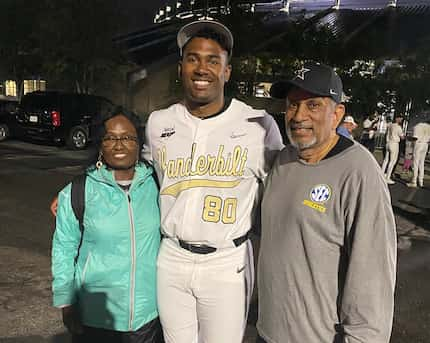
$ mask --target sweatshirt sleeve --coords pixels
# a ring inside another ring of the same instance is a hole
[[[148,117],[147,123],[145,129],[145,141],[143,147],[142,154],[144,159],[150,163],[152,164],[153,162],[152,154],[151,141],[151,122],[152,114]]]
[[[284,146],[281,134],[278,126],[274,118],[270,115],[266,113],[266,118],[268,122],[266,126],[267,130],[265,138],[265,159],[264,157],[265,163],[265,174],[266,176],[272,167],[276,157],[281,150],[282,150]]]
[[[72,210],[70,198],[71,185],[70,184],[60,192],[58,199],[58,205],[56,221],[56,227],[53,238],[52,245],[52,268],[53,282],[52,286],[53,294],[53,305],[57,307],[63,307],[66,305],[70,305],[76,302],[76,297],[74,283],[75,265],[74,261],[79,244],[81,235],[78,222]]]
[[[356,194],[349,199],[345,215],[347,236],[346,243],[347,247],[348,261],[340,312],[340,317],[343,328],[345,343],[388,343],[390,339],[393,318],[395,281],[396,277],[396,257],[397,251],[395,222],[388,189],[379,170],[372,172],[371,168],[366,168],[365,175],[360,176],[355,180],[357,183]]]

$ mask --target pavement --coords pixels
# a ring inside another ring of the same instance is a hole
[[[11,141],[0,143],[0,276],[0,343],[37,343],[41,342],[60,343],[70,342],[70,338],[65,332],[60,319],[60,310],[51,307],[50,241],[53,233],[54,222],[48,211],[50,200],[72,177],[80,172],[88,157],[88,152],[73,152],[59,148]],[[401,173],[399,167],[394,176],[396,183],[389,187],[396,219],[398,235],[398,273],[395,314],[391,343],[430,343],[430,230],[430,175],[426,176],[424,188],[413,189],[406,187],[408,176]],[[257,311],[256,295],[249,316],[249,320],[244,343],[255,342]],[[258,249],[258,240],[254,244]]]

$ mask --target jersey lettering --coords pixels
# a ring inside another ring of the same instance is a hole
[[[174,160],[167,160],[167,154],[165,146],[158,150],[158,154],[161,168],[167,177],[171,179],[183,177],[202,176],[206,175],[213,176],[235,176],[239,177],[243,176],[248,156],[248,149],[240,146],[236,146],[231,153],[224,154],[224,146],[220,144],[216,156],[211,154],[205,155],[195,156],[196,148],[196,143],[192,143],[191,156],[184,158],[185,157],[180,157]]]

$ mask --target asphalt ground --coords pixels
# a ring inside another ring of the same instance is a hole
[[[59,310],[51,307],[50,245],[55,222],[48,211],[49,204],[54,195],[82,169],[88,156],[88,152],[74,152],[57,147],[9,141],[0,143],[0,339],[1,343],[69,342],[69,337],[62,326]],[[390,187],[396,216],[399,245],[397,291],[392,343],[430,343],[430,181],[427,176],[424,189],[408,189],[405,184],[409,176],[399,173],[395,176],[396,184]],[[255,325],[257,312],[255,300],[249,316],[249,322],[244,343],[255,342]]]

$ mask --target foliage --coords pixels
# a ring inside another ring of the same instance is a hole
[[[46,10],[43,15],[43,23],[39,37],[44,57],[44,68],[52,80],[70,80],[69,84],[62,85],[68,88],[74,88],[76,92],[89,93],[95,92],[97,87],[109,81],[109,75],[118,69],[123,61],[121,56],[112,39],[125,20],[120,14],[120,0],[46,0]]]
[[[42,60],[40,55],[39,42],[36,34],[39,29],[39,15],[41,11],[41,2],[30,0],[1,0],[0,5],[0,21],[2,25],[0,32],[0,75],[4,77],[15,81],[19,91],[22,95],[23,87],[23,80],[30,75],[38,75],[41,68]]]
[[[125,16],[121,14],[121,0],[0,0],[0,19],[3,24],[0,33],[0,71],[3,78],[13,79],[20,85],[25,78],[42,76],[49,81],[49,86],[86,93],[93,93],[99,88],[105,88],[126,62],[112,40],[125,22]]]
[[[282,27],[264,27],[260,18],[256,17],[252,19],[252,30],[245,31],[247,18],[233,20],[230,25],[241,33],[239,45],[239,52],[233,60],[233,83],[242,87],[242,93],[248,96],[252,95],[254,83],[263,81],[271,82],[281,79],[289,79],[302,61],[313,60],[335,66],[342,79],[346,95],[350,97],[346,110],[358,120],[377,110],[381,113],[404,113],[408,103],[412,101],[411,113],[429,109],[430,97],[427,86],[430,82],[430,38],[426,34],[419,45],[401,53],[389,46],[392,40],[381,45],[376,38],[370,47],[368,40],[357,40],[360,54],[352,53],[332,32],[330,27],[313,23],[304,17],[284,23]],[[373,60],[379,44],[381,57],[374,60],[375,68],[370,71],[365,62],[360,68],[352,69],[357,59]],[[391,59],[400,61],[391,66],[385,62]],[[237,92],[237,88],[230,86],[229,90]],[[377,35],[372,28],[369,33]],[[378,102],[386,105],[378,107]]]

